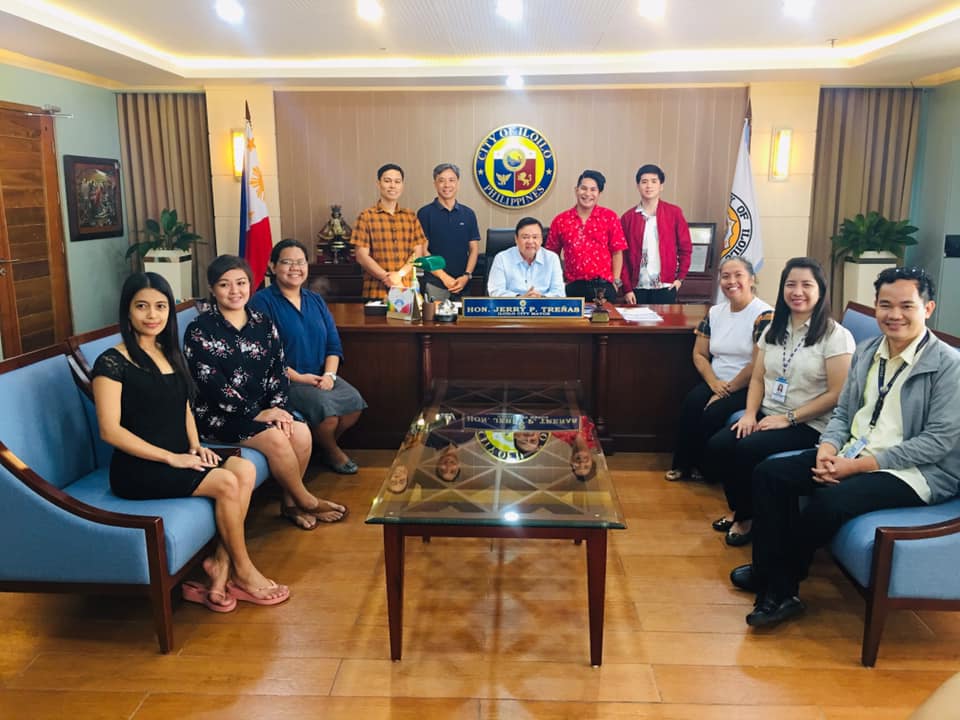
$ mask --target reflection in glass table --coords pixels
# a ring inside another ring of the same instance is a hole
[[[406,536],[430,536],[558,538],[586,541],[592,665],[599,665],[602,657],[602,632],[607,530],[626,528],[592,420],[580,410],[577,383],[462,383],[449,380],[434,387],[433,399],[413,422],[372,504],[366,523],[383,525],[392,659],[400,659],[402,630],[403,541]]]

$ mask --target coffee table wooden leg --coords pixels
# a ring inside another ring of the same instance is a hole
[[[390,645],[391,660],[397,661],[401,660],[402,646],[403,587],[404,561],[404,536],[398,526],[392,525],[384,525],[384,550]]]
[[[592,666],[599,667],[602,663],[605,587],[607,543],[607,529],[594,529],[588,531],[586,536],[587,542],[588,605],[589,609],[590,643],[590,657]]]

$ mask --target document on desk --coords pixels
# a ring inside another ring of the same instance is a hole
[[[657,313],[648,307],[618,307],[620,314],[625,321],[631,322],[654,323],[663,321],[663,318]]]

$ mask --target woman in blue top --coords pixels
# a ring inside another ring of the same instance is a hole
[[[355,474],[358,466],[338,445],[339,436],[357,422],[361,412],[367,405],[357,390],[337,374],[343,358],[342,345],[332,316],[320,295],[303,287],[308,277],[308,265],[306,247],[294,239],[284,239],[274,247],[271,254],[271,267],[274,278],[273,284],[255,294],[249,307],[270,317],[278,329],[286,357],[286,374],[290,382],[289,405],[303,415],[312,430],[315,442],[320,446],[330,467],[339,474]]]

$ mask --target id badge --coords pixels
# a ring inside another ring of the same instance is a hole
[[[850,445],[847,449],[841,453],[841,457],[852,459],[857,457],[863,451],[867,444],[867,438],[865,437],[858,438],[852,445]]]
[[[774,383],[771,399],[781,403],[785,403],[788,389],[788,380],[781,376],[776,379]]]

